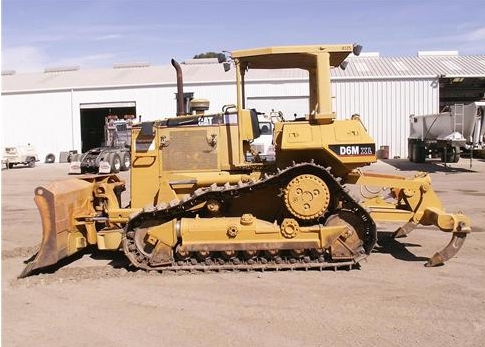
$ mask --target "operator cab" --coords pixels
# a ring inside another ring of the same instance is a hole
[[[230,57],[236,69],[237,104],[238,124],[238,139],[242,146],[239,157],[239,163],[247,162],[246,152],[253,153],[253,157],[257,158],[251,150],[254,143],[258,144],[258,140],[263,129],[263,125],[259,126],[261,121],[253,116],[254,111],[246,110],[246,87],[245,80],[247,71],[255,69],[300,69],[308,72],[309,88],[309,105],[305,119],[309,123],[314,125],[331,124],[337,116],[332,110],[332,103],[330,77],[330,69],[334,67],[345,68],[346,64],[345,60],[350,53],[359,55],[362,47],[358,45],[349,45],[334,45],[282,46],[233,51]],[[277,137],[284,127],[276,124],[285,121],[281,112],[273,123],[273,137],[272,141],[273,149]],[[254,122],[258,123],[259,133],[252,131],[255,127]],[[225,64],[226,72],[231,64]]]

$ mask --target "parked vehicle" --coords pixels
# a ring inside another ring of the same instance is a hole
[[[277,112],[273,110],[270,114],[258,113],[258,121],[260,132],[260,136],[252,141],[249,152],[247,154],[247,160],[249,161],[253,160],[257,161],[266,162],[274,161],[276,159],[275,154],[275,147],[273,141],[274,130],[275,126],[275,122],[283,120],[281,112]]]
[[[4,149],[2,161],[2,164],[5,164],[7,169],[11,168],[15,165],[25,165],[31,168],[35,166],[36,162],[39,161],[37,152],[35,148],[30,144],[26,145],[27,146],[5,147]]]
[[[408,139],[408,157],[411,162],[422,163],[429,157],[439,157],[444,162],[458,162],[463,151],[477,150],[485,148],[485,140],[484,136],[485,130],[485,101],[478,101],[466,105],[462,104],[457,104],[447,107],[441,112],[437,114],[423,115],[410,115],[410,135]]]
[[[127,115],[120,119],[116,116],[108,116],[105,120],[105,145],[100,147],[94,148],[85,153],[73,154],[70,163],[69,174],[100,173],[100,174],[113,173],[117,173],[121,171],[126,171],[130,168],[131,164],[130,146],[132,122],[135,117],[134,115]]]

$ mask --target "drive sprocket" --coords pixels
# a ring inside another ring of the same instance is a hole
[[[319,217],[324,214],[330,204],[331,194],[327,185],[321,178],[311,174],[303,174],[293,178],[284,189],[284,200],[286,207],[291,214],[295,217],[302,220],[311,220]]]

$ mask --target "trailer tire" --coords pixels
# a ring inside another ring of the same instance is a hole
[[[111,173],[119,173],[121,168],[121,160],[119,154],[115,153],[112,153],[109,158],[109,162],[111,166]]]
[[[446,156],[445,158],[445,154],[444,149],[441,153],[441,162],[450,163],[456,163],[459,161],[460,157],[460,152],[454,147],[447,150]]]
[[[415,145],[414,142],[408,141],[408,158],[410,162],[414,162],[415,158],[414,157],[414,149]]]
[[[418,163],[424,163],[426,159],[426,148],[423,142],[417,142],[413,144],[413,154],[412,156],[414,160],[413,161],[413,162]]]
[[[83,154],[81,153],[77,153],[79,154],[75,154],[71,159],[71,161],[79,161],[80,163],[80,170],[81,174],[86,174],[87,171],[85,167],[83,167],[82,162],[83,158]]]
[[[130,169],[131,163],[131,157],[129,152],[122,152],[121,155],[121,163],[120,170],[122,171],[126,171]]]
[[[33,158],[29,158],[27,164],[29,168],[31,168],[35,167],[35,159]]]
[[[455,152],[453,157],[452,160],[453,163],[458,163],[460,159],[460,153],[456,152]]]

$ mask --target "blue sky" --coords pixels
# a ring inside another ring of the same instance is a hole
[[[379,52],[381,56],[415,56],[418,51],[441,50],[458,50],[461,55],[485,55],[485,11],[482,1],[468,0],[444,1],[435,0],[407,1],[389,0],[385,1],[343,0],[338,1],[312,0],[275,0],[241,1],[177,0],[1,0],[1,70],[15,70],[19,73],[42,71],[47,67],[78,66],[82,68],[111,68],[115,63],[145,62],[155,65],[169,64],[171,57],[181,61],[203,52],[241,49],[278,45],[358,43],[364,46],[364,52]]]

